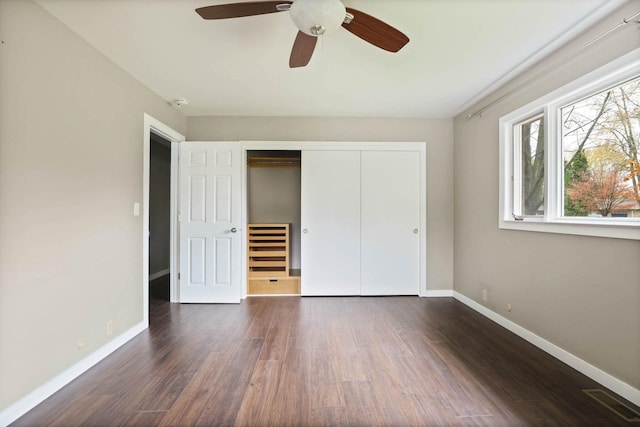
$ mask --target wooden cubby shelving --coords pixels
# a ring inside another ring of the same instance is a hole
[[[293,294],[300,293],[299,277],[290,276],[289,261],[289,224],[248,224],[248,231],[247,235],[248,241],[248,294]]]
[[[289,272],[289,224],[248,224],[248,257],[249,277],[261,277],[288,276]]]

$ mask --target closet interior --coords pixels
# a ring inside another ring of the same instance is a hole
[[[247,269],[247,295],[284,294],[300,294],[301,234],[301,152],[296,150],[247,150],[247,157]]]

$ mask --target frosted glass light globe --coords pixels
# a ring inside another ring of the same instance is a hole
[[[343,22],[345,17],[346,11],[345,7],[340,0],[295,0],[290,8],[290,15],[295,25],[303,32],[309,35],[316,36],[335,31]]]

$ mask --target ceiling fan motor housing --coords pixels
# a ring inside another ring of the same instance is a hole
[[[290,11],[290,15],[294,23],[300,31],[312,36],[316,36],[332,32],[339,28],[345,19],[346,9],[340,0],[295,0],[291,6]]]

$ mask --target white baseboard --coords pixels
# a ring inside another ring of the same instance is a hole
[[[426,297],[452,297],[453,295],[453,290],[428,290],[421,296]]]
[[[633,387],[561,348],[500,315],[471,299],[453,290],[453,297],[459,301],[529,342],[539,348],[614,392],[636,405],[640,406],[640,390]]]
[[[170,269],[165,269],[149,275],[149,281],[155,280],[156,279],[170,274]]]
[[[29,411],[76,378],[112,353],[141,332],[146,329],[145,324],[141,322],[110,341],[97,350],[44,384],[35,389],[11,405],[0,412],[0,426],[7,426]]]

